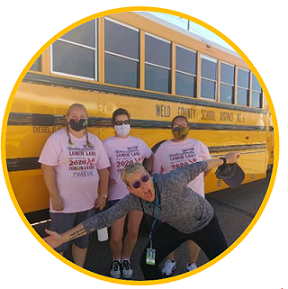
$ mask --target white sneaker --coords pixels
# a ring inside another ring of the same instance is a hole
[[[192,263],[191,265],[191,263],[187,263],[187,264],[186,268],[188,272],[193,270],[197,268],[197,267],[196,263]]]
[[[121,276],[121,270],[122,268],[120,262],[116,260],[114,260],[111,265],[110,272],[110,276],[113,278],[119,279]]]
[[[128,279],[132,278],[133,272],[130,261],[129,261],[125,259],[123,260],[122,261],[122,272],[123,278]]]
[[[162,274],[168,276],[172,275],[172,274],[176,269],[176,261],[172,261],[168,259],[166,260],[168,261],[166,261],[164,266],[162,270]]]

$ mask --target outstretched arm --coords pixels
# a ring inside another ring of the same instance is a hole
[[[45,231],[49,236],[43,239],[53,248],[56,248],[62,244],[88,234],[92,233],[97,230],[105,227],[109,227],[118,219],[126,215],[131,211],[137,209],[140,207],[138,198],[136,198],[132,195],[127,195],[126,197],[120,200],[117,204],[112,207],[93,216],[81,223],[65,233],[61,234],[48,230]]]
[[[211,170],[212,168],[217,167],[223,165],[224,161],[221,159],[210,159],[205,161],[206,162],[208,166],[206,170],[205,171]],[[230,164],[236,163],[239,159],[240,157],[240,153],[228,153],[225,157],[227,162],[225,163]]]
[[[80,224],[68,231],[62,234],[58,234],[57,232],[51,231],[47,229],[45,229],[46,232],[49,236],[45,238],[44,239],[48,245],[52,247],[52,248],[56,248],[65,243],[69,241],[73,240],[82,236],[86,235],[87,233],[83,225],[83,223],[80,223]]]
[[[177,186],[177,189],[179,189],[179,186],[185,186],[199,175],[200,173],[211,170],[212,168],[220,166],[224,164],[224,161],[221,159],[210,159],[203,161],[194,163],[187,166],[182,167],[161,176],[162,180],[167,183],[165,184],[169,187]],[[237,162],[240,156],[240,153],[229,153],[224,157],[226,158],[226,162],[227,164],[231,164]]]

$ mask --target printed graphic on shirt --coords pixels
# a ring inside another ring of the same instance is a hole
[[[174,153],[170,153],[168,157],[169,157],[170,163],[169,161],[170,169],[171,170],[173,170],[180,167],[184,167],[185,166],[202,160],[202,159],[201,155],[197,154],[196,153],[193,147],[191,148],[183,149],[182,151]],[[165,169],[168,170],[168,168]]]
[[[83,148],[77,147],[73,147],[69,146],[68,148],[69,160],[68,168],[72,173],[71,177],[75,178],[80,177],[89,177],[93,176],[96,172],[96,151],[94,147],[90,148],[86,144],[81,147]]]
[[[153,172],[160,174],[165,174],[175,170],[175,169],[179,168],[201,161],[211,158],[207,147],[202,143],[193,139],[188,139],[185,141],[179,142],[167,141],[162,144],[156,152],[153,165]],[[200,173],[195,179],[191,181],[188,185],[193,191],[204,197],[204,174]]]
[[[142,163],[143,159],[140,152],[139,148],[140,147],[136,145],[134,146],[128,147],[124,149],[119,150],[115,150],[115,163],[117,168],[117,172],[120,173],[121,173],[122,169],[129,164],[136,163]]]

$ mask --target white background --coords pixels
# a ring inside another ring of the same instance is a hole
[[[271,1],[244,0],[240,1],[223,0],[195,1],[126,1],[119,2],[111,1],[83,1],[66,0],[34,1],[26,0],[24,1],[1,1],[0,7],[1,39],[0,49],[1,61],[0,71],[1,119],[3,119],[5,107],[14,85],[25,66],[34,54],[54,35],[74,22],[94,13],[115,8],[131,6],[153,6],[170,9],[191,15],[209,24],[220,31],[234,42],[245,53],[255,66],[265,82],[275,107],[280,132],[281,148],[287,148],[287,133],[285,113],[287,114],[287,39],[287,9],[284,1],[277,0]],[[233,289],[238,288],[263,288],[288,289],[287,266],[288,255],[287,244],[287,191],[285,180],[287,154],[285,151],[280,157],[279,167],[275,184],[268,204],[258,222],[242,243],[221,261],[197,275],[165,285],[155,285],[156,287],[165,286],[171,288],[178,286],[204,289],[209,288]],[[71,268],[57,259],[44,248],[27,229],[18,215],[11,200],[2,173],[0,177],[1,185],[1,220],[1,248],[0,261],[2,266],[0,283],[5,286],[11,288],[18,285],[22,288],[74,288],[103,286],[105,288],[113,288],[122,286],[101,281],[85,275]]]

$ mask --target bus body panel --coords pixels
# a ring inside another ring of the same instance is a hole
[[[65,115],[68,107],[73,103],[81,103],[87,108],[89,115],[88,130],[103,140],[114,135],[111,117],[114,110],[120,107],[127,109],[131,115],[131,135],[143,139],[151,148],[160,142],[172,138],[170,126],[173,118],[177,115],[184,115],[189,120],[190,130],[188,137],[198,139],[208,146],[212,158],[219,158],[231,151],[237,151],[242,154],[239,163],[245,173],[243,184],[266,177],[267,165],[273,166],[274,138],[273,125],[267,102],[263,92],[261,104],[258,108],[251,107],[252,91],[252,72],[249,67],[239,55],[209,44],[193,37],[191,33],[156,21],[144,14],[128,12],[109,15],[112,20],[139,29],[139,88],[132,88],[105,83],[105,17],[100,17],[97,21],[97,33],[98,40],[94,55],[96,60],[95,81],[62,73],[53,72],[53,50],[50,46],[41,54],[41,71],[29,70],[15,94],[8,121],[6,133],[6,156],[8,173],[15,196],[24,213],[31,213],[47,209],[49,195],[43,180],[41,166],[38,161],[42,149],[49,136],[54,132],[65,127]],[[171,74],[170,93],[145,90],[145,37],[148,33],[171,43]],[[196,97],[176,95],[176,55],[177,45],[197,52]],[[217,96],[214,101],[201,97],[200,89],[201,83],[201,55],[211,57],[217,60]],[[221,82],[220,78],[222,62],[233,66],[235,74],[234,91],[234,105],[220,102],[220,92]],[[237,105],[237,79],[238,69],[249,71],[249,104],[245,106]],[[208,193],[228,187],[222,181],[216,178],[214,169],[205,179],[205,192]],[[68,40],[70,46],[76,44]],[[67,38],[60,43],[67,42]]]
[[[49,195],[44,183],[38,158],[47,139],[52,133],[64,127],[67,105],[76,102],[80,102],[87,106],[90,118],[95,118],[96,124],[89,125],[89,131],[103,140],[114,135],[111,117],[113,111],[119,107],[124,107],[131,113],[132,121],[131,135],[141,138],[151,147],[163,140],[171,139],[170,122],[176,114],[186,114],[191,127],[188,137],[198,139],[207,145],[213,158],[223,156],[230,151],[238,151],[242,153],[241,159],[239,163],[245,172],[245,183],[264,178],[266,174],[268,154],[266,142],[268,130],[260,128],[267,123],[267,114],[263,113],[247,112],[235,109],[231,110],[206,106],[185,104],[174,101],[167,102],[163,101],[90,91],[85,91],[23,82],[20,86],[15,97],[11,111],[12,116],[9,120],[10,124],[7,128],[6,151],[10,180],[17,199],[23,212],[27,213],[47,209]],[[213,192],[227,187],[224,182],[216,178],[214,169],[205,179],[205,193]],[[51,118],[57,118],[59,125],[54,125]],[[24,117],[29,113],[31,120]],[[47,116],[51,116],[50,121],[45,120]]]

